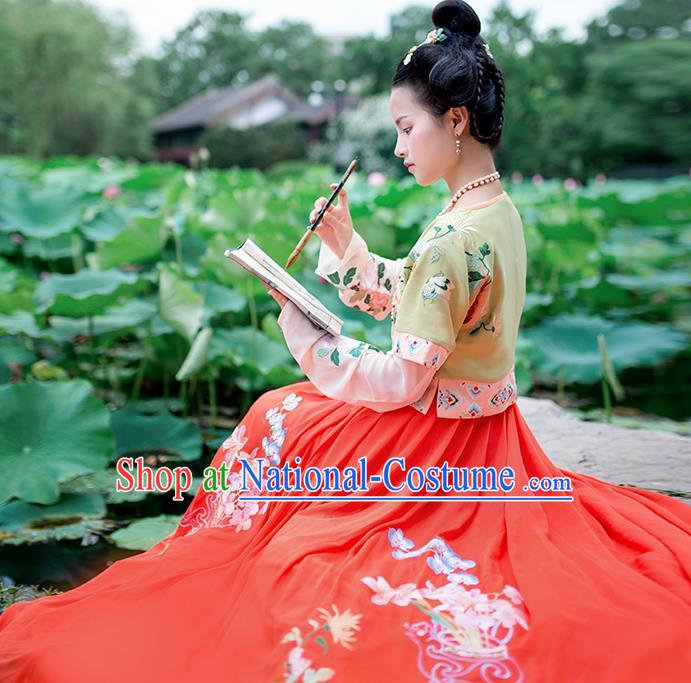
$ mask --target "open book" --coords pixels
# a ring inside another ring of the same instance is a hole
[[[291,301],[319,327],[335,335],[339,335],[344,321],[330,311],[304,287],[284,269],[266,254],[261,248],[248,238],[237,249],[227,249],[223,254],[237,263],[261,280],[281,293]]]

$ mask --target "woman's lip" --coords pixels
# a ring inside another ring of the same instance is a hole
[[[411,164],[408,166],[407,167],[408,170],[414,166],[414,164]]]

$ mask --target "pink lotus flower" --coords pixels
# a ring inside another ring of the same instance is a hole
[[[10,241],[14,244],[18,245],[23,243],[24,239],[22,235],[18,233],[15,233],[10,236]]]
[[[577,189],[578,185],[577,181],[573,178],[567,178],[566,180],[565,178],[563,185],[566,190],[571,191]]]
[[[120,194],[120,188],[115,185],[108,185],[103,191],[102,195],[106,199],[112,199],[116,197]]]
[[[536,174],[532,176],[532,183],[535,185],[540,185],[544,182],[544,178],[540,174]]]
[[[378,171],[372,171],[368,176],[367,180],[368,184],[374,187],[382,187],[386,182],[386,176],[382,173]]]
[[[595,177],[595,182],[598,184],[602,184],[606,183],[607,179],[606,175],[603,173],[597,173]]]
[[[513,182],[518,183],[522,182],[523,180],[523,175],[520,171],[516,171],[512,173],[511,178]]]

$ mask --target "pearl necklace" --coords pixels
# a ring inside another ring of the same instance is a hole
[[[498,171],[492,173],[477,179],[468,183],[459,189],[454,195],[447,206],[436,216],[438,218],[449,211],[459,200],[463,194],[472,189],[495,181],[499,179],[500,175]]]

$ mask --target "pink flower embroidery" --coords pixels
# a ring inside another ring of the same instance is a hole
[[[380,576],[375,579],[368,576],[362,578],[363,583],[370,587],[375,593],[372,597],[372,602],[379,605],[391,603],[401,606],[408,605],[412,599],[420,599],[422,596],[414,583],[410,583],[404,584],[396,588],[391,587],[386,580]]]

